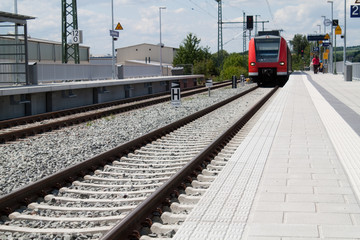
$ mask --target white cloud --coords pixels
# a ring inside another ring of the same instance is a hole
[[[174,11],[176,14],[177,14],[185,12],[185,9],[183,8],[179,8]]]

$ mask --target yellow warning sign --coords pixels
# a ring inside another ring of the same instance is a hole
[[[335,34],[337,35],[341,35],[342,34],[342,30],[340,26],[338,25],[335,30]]]
[[[327,40],[330,39],[330,38],[329,34],[326,34],[324,38]]]
[[[121,24],[120,23],[119,21],[115,29],[116,30],[123,30],[123,28]]]
[[[326,53],[329,53],[331,51],[328,49],[326,49]]]
[[[323,53],[323,58],[324,60],[328,59],[328,53],[324,52],[326,53]]]

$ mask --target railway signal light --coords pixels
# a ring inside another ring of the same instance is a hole
[[[246,20],[247,29],[251,29],[249,30],[253,29],[253,16],[247,16],[247,22]]]

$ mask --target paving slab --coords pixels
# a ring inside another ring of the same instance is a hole
[[[222,171],[176,234],[174,239],[276,239],[280,240],[309,239],[360,239],[360,206],[359,202],[360,190],[360,137],[344,118],[327,100],[314,85],[329,74],[314,76],[303,73],[295,73],[276,97]],[[337,94],[348,97],[337,101],[346,106],[359,96],[360,88],[356,92],[351,88],[351,94]],[[341,83],[336,83],[336,91],[341,93]],[[355,112],[357,102],[350,109]]]

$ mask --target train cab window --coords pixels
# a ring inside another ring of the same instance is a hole
[[[274,62],[278,61],[279,50],[280,42],[280,38],[275,38],[267,39],[263,38],[265,39],[256,39],[255,42],[256,54],[256,58],[257,62]]]

